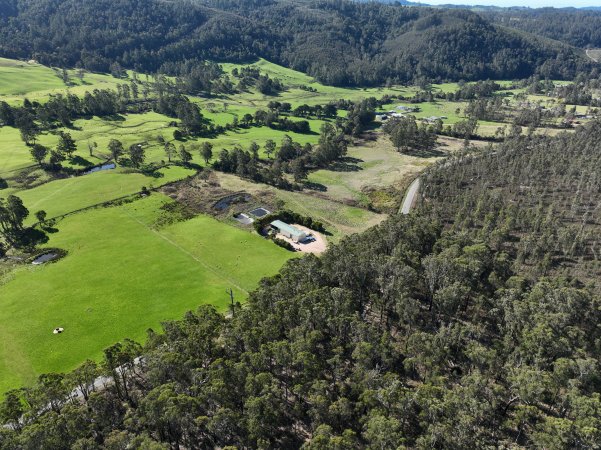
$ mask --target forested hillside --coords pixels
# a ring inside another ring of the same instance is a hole
[[[420,214],[393,217],[363,234],[345,239],[319,258],[311,256],[289,262],[276,277],[264,280],[244,308],[234,307],[228,320],[206,306],[178,321],[164,322],[164,335],[150,331],[145,349],[128,340],[107,349],[101,367],[90,361],[69,375],[44,374],[34,388],[9,392],[0,407],[0,417],[9,425],[0,431],[1,448],[209,448],[230,446],[256,448],[458,448],[530,447],[539,448],[595,448],[601,438],[600,302],[594,277],[598,277],[599,121],[557,138],[520,137],[492,150],[471,153],[440,163],[422,180],[425,188]],[[114,376],[114,383],[94,391],[89,384],[100,372]]]
[[[116,62],[126,67],[151,73],[190,60],[208,59],[238,61],[262,57],[305,72],[328,84],[341,85],[373,85],[414,81],[469,80],[492,78],[524,78],[536,73],[548,78],[571,78],[579,71],[589,72],[592,67],[581,52],[569,46],[496,26],[472,12],[386,5],[375,3],[360,4],[349,1],[311,0],[298,1],[278,0],[217,0],[164,2],[155,0],[1,0],[0,5],[0,53],[7,57],[39,59],[43,63],[61,66],[82,66],[90,70],[106,71]]]
[[[517,9],[510,8],[484,11],[479,13],[495,23],[543,36],[578,47],[601,47],[601,11],[576,9],[559,9],[551,8],[529,9]]]
[[[512,139],[495,148],[493,156],[464,155],[444,161],[444,169],[429,171],[425,178],[424,206],[434,208],[437,216],[452,224],[455,230],[474,232],[491,246],[512,253],[518,270],[539,275],[559,274],[589,282],[596,287],[601,271],[599,260],[601,253],[601,181],[599,177],[601,137],[601,123],[593,122],[572,135],[564,134],[554,138],[544,137]]]

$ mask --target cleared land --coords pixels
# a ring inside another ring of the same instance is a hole
[[[153,226],[163,212],[160,207],[169,200],[160,194],[154,194],[149,198],[117,207],[98,209],[68,217],[58,223],[59,233],[53,234],[49,245],[67,250],[69,255],[56,263],[40,266],[22,266],[4,277],[0,282],[1,301],[0,318],[0,392],[33,380],[36,375],[43,372],[68,370],[87,358],[99,358],[104,348],[125,337],[143,340],[147,327],[158,329],[162,320],[180,317],[186,311],[206,302],[225,310],[229,300],[226,289],[233,288],[237,300],[243,300],[263,276],[274,274],[294,254],[278,247],[260,237],[224,224],[204,215],[158,229]],[[58,326],[66,328],[62,335],[53,335],[52,330]]]
[[[324,223],[332,236],[327,239],[334,242],[347,235],[363,231],[379,223],[386,218],[386,215],[372,212],[360,207],[351,206],[323,197],[318,196],[310,191],[297,192],[280,190],[273,187],[254,183],[229,174],[218,173],[217,177],[221,186],[234,192],[245,191],[254,194],[270,193],[283,203],[284,207],[312,217]]]
[[[355,101],[369,97],[381,97],[386,94],[391,95],[411,95],[417,91],[416,87],[343,88],[323,85],[317,82],[312,78],[300,72],[280,66],[265,60],[261,59],[249,66],[259,68],[262,73],[266,73],[271,77],[281,79],[289,88],[277,97],[268,96],[255,92],[242,93],[235,96],[235,101],[242,105],[251,105],[258,106],[263,105],[273,100],[289,102],[294,107],[304,104],[312,105],[323,104],[340,99]],[[223,64],[224,70],[229,73],[236,67],[241,66],[233,64]],[[313,88],[317,92],[312,92],[300,87]]]
[[[358,146],[350,147],[345,162],[334,166],[329,170],[320,170],[310,174],[308,180],[316,185],[316,189],[321,189],[324,195],[333,200],[344,203],[353,203],[367,205],[370,200],[368,196],[370,191],[379,191],[392,187],[400,190],[418,173],[433,162],[446,155],[442,152],[423,156],[400,154],[392,145],[386,136],[379,134],[377,140],[364,142]]]
[[[600,62],[601,60],[601,49],[587,49],[586,51],[586,55],[592,60],[596,62]]]
[[[82,79],[78,76],[78,72],[74,70],[67,70],[68,84],[62,79],[62,70],[50,68],[39,64],[0,58],[0,100],[14,105],[22,102],[26,97],[30,100],[44,102],[52,95],[69,92],[79,96],[95,89],[115,89],[118,84],[122,84],[126,82],[105,74],[100,74],[85,72]]]
[[[297,242],[279,233],[277,237],[288,242],[297,250],[303,253],[322,254],[327,248],[327,239],[322,234],[303,226],[293,223],[292,225],[312,236],[312,239],[308,239],[302,242]]]

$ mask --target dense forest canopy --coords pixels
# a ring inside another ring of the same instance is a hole
[[[543,8],[537,9],[519,9],[508,8],[480,12],[480,14],[495,23],[543,36],[581,48],[590,47],[601,47],[601,11],[592,10]]]
[[[601,274],[599,262],[601,239],[600,227],[601,223],[600,206],[601,181],[599,177],[601,136],[601,123],[596,121],[576,131],[574,135],[564,133],[557,137],[519,137],[496,147],[492,156],[463,155],[446,160],[444,170],[429,170],[425,177],[424,204],[436,210],[437,216],[450,223],[458,230],[477,230],[483,239],[489,239],[489,245],[498,248],[502,246],[515,257],[518,271],[542,275],[559,274],[590,283],[598,289],[597,280]]]
[[[107,71],[112,63],[152,73],[167,65],[172,71],[174,63],[205,59],[239,61],[262,57],[305,72],[328,84],[343,85],[372,85],[430,80],[468,80],[492,78],[524,78],[536,73],[548,78],[569,78],[582,71],[589,72],[592,67],[580,51],[570,46],[494,25],[471,11],[408,7],[373,3],[362,4],[344,0],[309,0],[293,2],[285,0],[219,0],[162,2],[155,0],[1,0],[0,5],[0,53],[7,57],[39,59],[43,63],[61,66],[82,66],[90,70]]]

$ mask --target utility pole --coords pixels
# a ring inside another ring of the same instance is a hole
[[[227,289],[226,292],[230,297],[230,306],[232,317],[236,316],[235,315],[234,295],[233,291],[230,287],[228,291]]]

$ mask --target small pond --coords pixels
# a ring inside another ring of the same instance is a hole
[[[32,264],[36,265],[40,265],[50,261],[52,261],[56,259],[60,256],[58,253],[47,253],[39,256],[32,261]]]
[[[270,212],[270,211],[262,207],[259,207],[255,209],[251,211],[250,210],[250,214],[258,218],[263,217],[271,213]]]
[[[220,211],[225,209],[236,203],[240,203],[250,201],[251,195],[247,193],[236,193],[238,194],[233,194],[223,198],[214,204],[214,208]]]
[[[113,163],[107,163],[102,165],[93,167],[82,174],[86,175],[101,171],[115,169],[117,164]]]

